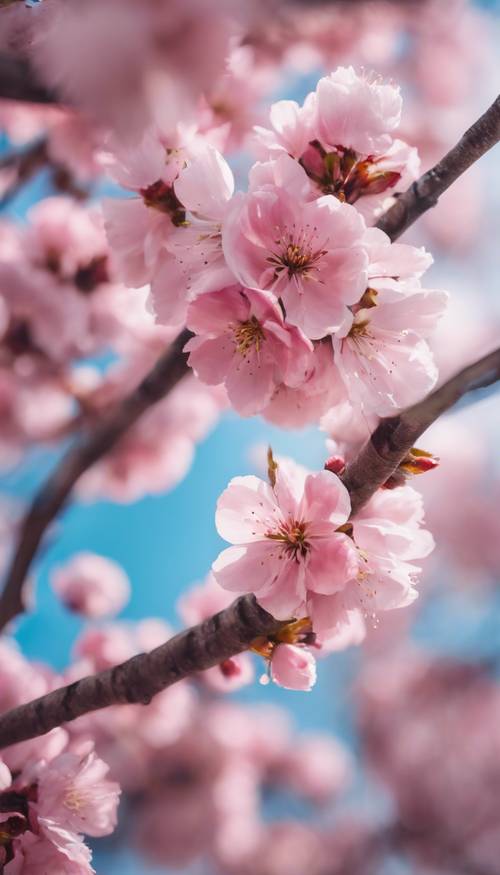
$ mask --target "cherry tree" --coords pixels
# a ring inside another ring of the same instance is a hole
[[[0,126],[6,137],[0,161],[0,460],[4,472],[28,469],[33,452],[49,448],[54,464],[21,514],[7,497],[0,508],[0,559],[5,580],[0,595],[0,872],[10,875],[87,875],[94,872],[90,842],[108,836],[106,848],[134,847],[148,864],[233,875],[348,875],[386,872],[394,859],[420,873],[498,874],[499,690],[489,657],[474,660],[427,651],[410,632],[420,604],[429,605],[444,577],[480,579],[477,591],[490,596],[500,564],[499,492],[474,404],[463,422],[445,413],[492,390],[500,379],[496,309],[471,290],[460,312],[452,267],[464,249],[479,251],[478,281],[496,265],[483,243],[496,209],[481,193],[476,164],[500,141],[500,100],[490,88],[497,70],[490,30],[498,23],[463,0],[299,2],[244,0],[84,0],[0,1]],[[50,584],[64,608],[86,620],[64,672],[29,659],[15,641],[18,620],[29,611],[36,617],[36,567],[60,514],[70,501],[106,500],[127,505],[144,496],[165,494],[187,476],[197,449],[227,410],[289,431],[314,426],[325,435],[324,458],[311,468],[272,449],[255,451],[255,466],[232,479],[202,515],[226,543],[204,577],[177,599],[178,628],[157,617],[126,623],[115,619],[139,584],[112,558],[83,548],[50,570]],[[286,712],[261,699],[273,686],[308,693],[348,647],[357,655],[351,691],[358,744],[355,752],[331,734],[299,733]],[[310,817],[273,820],[267,817],[263,798],[269,787],[308,806]],[[349,797],[362,760],[375,787],[375,803],[352,805]],[[265,689],[252,705],[230,696],[259,679]],[[30,205],[19,222],[8,209],[25,195]],[[457,747],[462,731],[475,743]]]

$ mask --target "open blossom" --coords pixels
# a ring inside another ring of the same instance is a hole
[[[276,388],[282,383],[291,386],[301,385],[309,377],[313,347],[300,330],[285,323],[281,310],[271,297],[262,292],[244,289],[237,285],[200,297],[189,306],[187,325],[196,335],[185,347],[190,353],[188,362],[200,379],[211,386],[224,383],[230,403],[241,415],[251,415],[260,411],[269,403]]]
[[[69,358],[93,352],[98,341],[92,316],[93,308],[92,299],[99,289],[109,283],[106,240],[98,212],[81,207],[62,197],[50,197],[32,207],[28,213],[29,225],[20,231],[6,223],[1,230],[2,256],[0,263],[0,298],[5,301],[10,320],[2,342],[12,355],[24,352],[40,357],[41,352],[49,361],[65,361]]]
[[[408,486],[377,492],[346,528],[350,510],[349,494],[337,476],[327,471],[313,474],[289,461],[279,461],[273,487],[255,476],[234,478],[219,499],[216,515],[216,524],[220,535],[234,545],[221,553],[212,566],[219,585],[233,592],[254,592],[260,604],[278,619],[309,616],[320,644],[335,649],[363,639],[364,627],[359,614],[376,620],[378,612],[409,605],[417,596],[415,582],[419,569],[412,561],[426,556],[433,548],[433,537],[422,527],[423,507],[420,495]]]
[[[314,656],[307,648],[288,644],[280,644],[273,649],[270,669],[272,680],[279,686],[293,690],[310,691],[316,682],[316,662]]]
[[[377,288],[369,289],[365,297],[367,306],[362,302],[347,333],[340,333],[332,339],[335,361],[346,387],[350,401],[354,404],[359,403],[366,411],[382,416],[388,415],[419,400],[431,390],[437,381],[438,372],[430,349],[424,338],[429,333],[445,307],[447,298],[443,291],[421,289],[417,280],[403,283],[388,280],[375,283]]]
[[[401,112],[401,99],[399,88],[385,83],[373,76],[358,75],[352,67],[341,67],[319,81],[315,92],[308,94],[302,108],[293,101],[283,100],[274,104],[270,111],[270,128],[256,127],[258,151],[264,156],[275,156],[285,152],[301,163],[318,195],[331,194],[350,204],[356,204],[367,220],[372,219],[387,197],[396,190],[404,191],[419,172],[419,161],[417,151],[402,141],[393,138],[393,133],[399,124]]]
[[[66,606],[71,610],[91,618],[110,616],[118,613],[127,602],[130,592],[130,584],[127,576],[121,567],[110,559],[91,553],[78,553],[65,565],[55,570],[53,577],[53,588]]]
[[[353,529],[352,536],[357,549],[360,563],[355,576],[338,592],[328,597],[320,593],[311,593],[309,600],[309,613],[315,630],[327,649],[329,640],[335,645],[335,637],[340,633],[350,643],[352,639],[362,638],[364,630],[356,615],[360,611],[365,618],[375,621],[379,612],[407,606],[417,598],[418,593],[415,585],[421,568],[413,564],[414,560],[426,557],[433,549],[434,543],[431,533],[422,527],[424,515],[422,497],[412,488],[406,485],[392,490],[378,490],[352,520]]]
[[[254,592],[262,606],[279,619],[307,616],[307,603],[310,593],[340,590],[357,569],[357,559],[351,539],[337,529],[348,521],[350,502],[347,490],[336,476],[324,471],[313,475],[291,462],[279,462],[274,488],[255,476],[235,477],[218,500],[216,522],[219,534],[234,545],[221,553],[213,565],[214,575],[221,586],[233,592]]]
[[[1,771],[0,803],[2,808],[2,837],[0,863],[6,875],[38,875],[42,873],[60,873],[64,875],[91,875],[94,871],[90,865],[91,853],[83,841],[82,835],[101,836],[110,834],[116,826],[116,813],[120,791],[119,785],[107,779],[108,766],[96,756],[91,743],[86,742],[79,752],[45,747],[45,759],[34,759],[29,756],[12,775],[3,763]],[[33,741],[24,746],[27,754],[33,754]],[[67,742],[67,735],[61,730],[55,730],[64,735],[63,744]]]
[[[81,833],[92,836],[102,836],[110,834],[116,826],[116,815],[120,790],[119,785],[107,778],[108,766],[91,750],[81,755],[71,752],[62,753],[48,765],[42,766],[37,773],[38,790],[37,816],[44,832],[50,837],[54,828],[59,824],[77,834]]]
[[[363,245],[364,221],[356,209],[328,195],[311,202],[302,202],[284,188],[266,184],[262,189],[235,196],[223,230],[224,253],[228,264],[241,283],[247,287],[271,291],[283,301],[288,321],[302,329],[308,337],[315,339],[337,330],[352,318],[347,306],[357,303],[366,288],[368,259]]]

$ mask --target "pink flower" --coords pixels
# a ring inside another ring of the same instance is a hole
[[[308,734],[294,742],[275,768],[284,784],[300,796],[318,804],[330,801],[344,790],[352,774],[353,763],[346,749],[332,735]]]
[[[350,401],[369,413],[386,416],[419,400],[435,386],[438,374],[431,351],[424,337],[430,333],[446,306],[447,296],[445,292],[421,289],[417,279],[404,282],[374,280],[374,296],[367,292],[367,307],[362,305],[357,311],[348,332],[332,338],[335,361],[345,385]]]
[[[296,327],[287,325],[277,304],[265,293],[244,289],[239,286],[232,286],[213,293],[203,295],[190,305],[187,317],[187,325],[197,335],[185,346],[190,352],[189,363],[199,378],[210,386],[224,383],[230,403],[242,415],[254,415],[268,404],[277,386],[282,383],[293,386],[301,384],[308,378],[313,346]]]
[[[37,836],[30,832],[26,832],[18,838],[14,839],[13,846],[15,856],[4,868],[5,875],[49,875],[95,875],[95,871],[90,864],[91,852],[83,842],[76,836],[63,830],[58,830],[58,845],[42,835]]]
[[[92,836],[102,836],[110,834],[115,828],[117,819],[116,815],[120,791],[119,785],[106,778],[109,768],[92,750],[84,755],[69,752],[63,753],[49,764],[41,766],[38,771],[38,786],[37,811],[38,821],[44,833],[51,839],[60,825],[76,834],[81,833]]]
[[[165,256],[164,246],[176,223],[184,221],[184,213],[174,193],[173,183],[183,165],[186,152],[177,148],[169,148],[155,130],[148,130],[135,148],[117,150],[115,157],[110,158],[108,170],[115,180],[137,196],[129,198],[105,198],[102,204],[107,236],[122,280],[130,286],[138,288],[151,281]]]
[[[316,91],[316,115],[314,123],[319,135],[319,139],[328,147],[343,146],[365,155],[378,155],[384,152],[391,146],[392,140],[391,134],[399,125],[402,105],[402,101],[399,89],[393,85],[383,83],[379,78],[358,75],[352,67],[339,67],[335,72],[319,80]]]
[[[271,130],[260,126],[255,126],[254,130],[256,135],[257,144],[261,147],[265,155],[283,152],[298,160],[306,150],[310,140],[314,138],[312,123],[313,114],[315,107],[315,96],[311,92],[306,99],[302,107],[292,100],[281,100],[272,104],[269,113]]]
[[[152,305],[159,321],[167,325],[184,318],[187,304],[201,293],[217,290],[232,283],[234,278],[225,261],[222,249],[222,237],[221,228],[234,188],[233,174],[220,152],[207,145],[179,174],[172,187],[183,220],[172,231],[165,245],[174,258],[164,257],[159,268],[154,275],[151,290]]]
[[[317,423],[328,410],[345,398],[345,389],[334,361],[332,347],[328,341],[315,344],[306,378],[300,385],[292,387],[282,383],[277,386],[268,404],[262,412],[263,418],[283,428],[303,428],[312,423]]]
[[[316,682],[316,662],[311,652],[307,648],[286,644],[279,644],[273,651],[271,663],[271,676],[274,683],[286,689],[305,691],[310,691]]]
[[[351,612],[360,610],[366,618],[376,619],[378,612],[406,606],[412,603],[418,596],[415,584],[420,568],[413,564],[413,560],[426,557],[434,547],[432,535],[422,527],[424,513],[421,495],[407,485],[391,490],[379,490],[353,519],[353,540],[358,552],[360,563],[355,576],[335,594],[326,595],[318,592],[310,592],[308,600],[308,613],[321,642],[341,634],[349,641],[354,631],[354,641],[362,632]]]
[[[331,196],[325,196],[308,203],[299,200],[288,191],[275,185],[265,185],[262,189],[236,196],[223,228],[223,246],[227,263],[242,284],[247,287],[270,291],[283,300],[287,321],[301,328],[308,337],[315,339],[339,329],[342,324],[349,324],[351,317],[348,307],[359,300],[367,285],[367,256],[363,246],[364,221],[355,209]]]
[[[320,80],[315,92],[308,94],[302,108],[292,101],[281,101],[273,105],[270,112],[270,129],[256,127],[258,151],[266,157],[284,154],[298,160],[307,175],[314,196],[332,194],[348,204],[355,204],[367,221],[373,221],[380,209],[391,204],[388,198],[395,190],[404,191],[418,175],[420,163],[417,150],[400,140],[393,140],[391,134],[399,122],[401,100],[398,89],[391,85],[384,85],[373,77],[359,76],[350,68],[339,68],[331,75]]]
[[[342,588],[347,580],[356,572],[357,562],[351,540],[337,529],[349,518],[350,502],[347,490],[336,476],[324,471],[313,475],[291,462],[279,462],[274,488],[255,476],[235,477],[218,500],[215,524],[220,535],[234,545],[221,553],[212,568],[218,584],[233,592],[254,592],[262,606],[279,619],[307,616],[306,602],[310,592],[332,592]]]
[[[214,15],[212,6],[204,0],[170,0],[166,3],[146,0],[138,5],[132,0],[110,0],[103,6],[99,0],[88,0],[84,13],[78,2],[65,5],[42,4],[38,17],[33,54],[39,77],[71,104],[75,105],[94,120],[115,129],[120,138],[135,139],[138,133],[153,121],[169,132],[180,119],[188,120],[194,116],[199,95],[210,86],[222,71],[231,40],[247,17],[246,3],[223,0]]]
[[[68,609],[90,618],[111,616],[119,612],[128,600],[130,593],[130,584],[127,576],[121,567],[111,560],[91,553],[82,552],[76,555],[64,566],[54,571],[52,583],[53,588]]]

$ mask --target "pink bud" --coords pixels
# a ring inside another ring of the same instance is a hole
[[[326,461],[324,465],[324,469],[332,473],[339,475],[344,472],[345,466],[345,462],[344,458],[338,455],[333,455]]]
[[[316,662],[313,655],[303,647],[286,644],[280,644],[274,649],[271,664],[271,677],[276,684],[284,688],[305,691],[310,691],[316,682]]]

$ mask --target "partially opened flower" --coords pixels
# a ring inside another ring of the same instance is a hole
[[[313,655],[307,648],[289,644],[279,644],[274,648],[270,664],[271,678],[277,685],[288,689],[304,691],[310,691],[316,682],[316,663]]]

